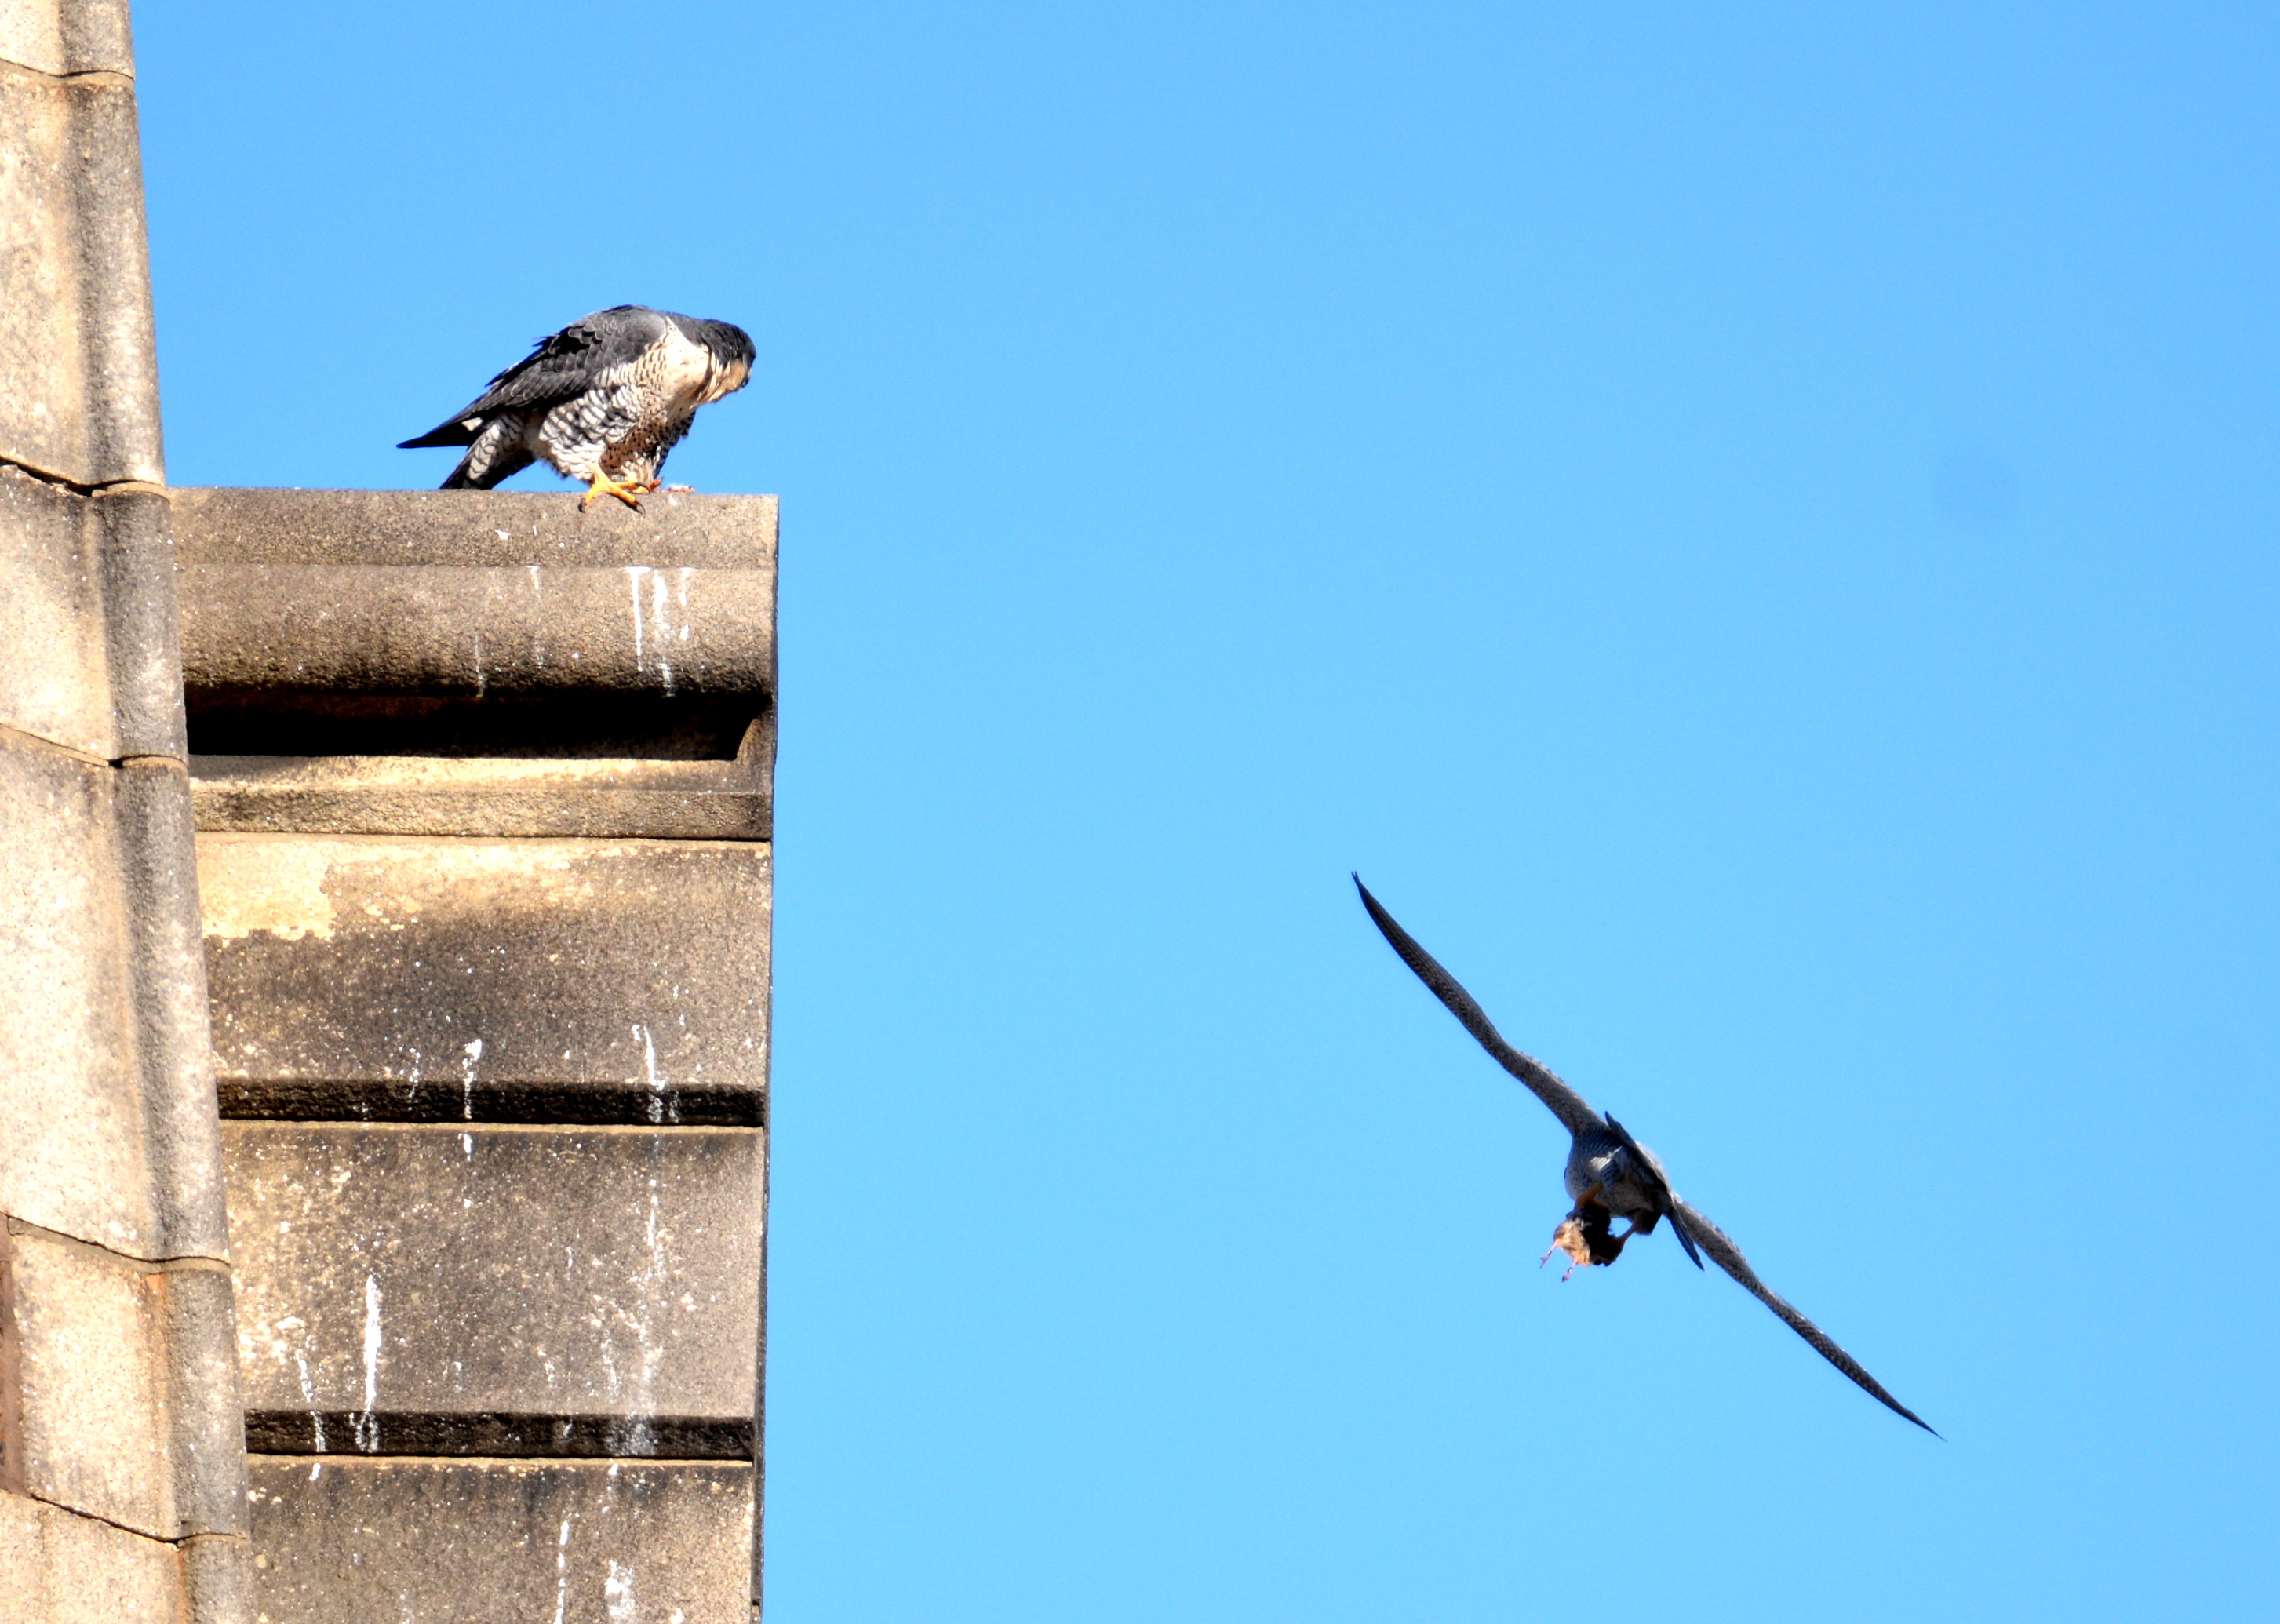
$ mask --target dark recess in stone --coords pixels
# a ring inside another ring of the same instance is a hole
[[[750,1462],[754,1453],[754,1424],[749,1418],[646,1417],[481,1412],[455,1414],[253,1410],[245,1413],[246,1448],[251,1454],[312,1455],[691,1459]]]
[[[507,758],[702,760],[735,760],[757,713],[766,710],[765,695],[549,694],[541,696],[381,695],[266,688],[189,688],[185,694],[190,754],[220,756],[405,756]]]
[[[754,1089],[654,1091],[626,1086],[589,1088],[521,1083],[510,1087],[474,1086],[471,1090],[451,1081],[417,1086],[405,1081],[221,1079],[219,1084],[220,1115],[225,1120],[361,1123],[375,1122],[766,1128],[766,1094]]]

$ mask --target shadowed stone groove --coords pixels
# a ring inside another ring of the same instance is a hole
[[[663,1415],[528,1414],[494,1412],[444,1414],[346,1411],[250,1410],[245,1419],[246,1446],[251,1451],[272,1454],[516,1458],[653,1459],[751,1461],[756,1432],[751,1420]]]

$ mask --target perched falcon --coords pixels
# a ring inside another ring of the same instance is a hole
[[[756,352],[749,335],[731,324],[623,304],[589,315],[539,343],[530,356],[494,377],[482,395],[440,426],[400,447],[466,446],[466,453],[440,488],[488,489],[542,458],[562,475],[589,484],[582,509],[603,494],[638,508],[638,495],[659,489],[658,475],[671,450],[689,430],[697,410],[746,385]]]
[[[1541,1099],[1572,1135],[1564,1181],[1574,1205],[1555,1232],[1553,1250],[1567,1252],[1574,1267],[1613,1264],[1632,1235],[1650,1233],[1667,1216],[1689,1258],[1702,1267],[1698,1245],[1846,1376],[1896,1413],[1937,1436],[1934,1429],[1891,1396],[1861,1366],[1758,1278],[1737,1247],[1709,1220],[1674,1194],[1661,1162],[1610,1116],[1602,1116],[1553,1073],[1506,1043],[1466,990],[1398,925],[1355,876],[1365,909],[1397,953],[1495,1059]],[[1612,1219],[1624,1218],[1629,1227],[1621,1235],[1612,1232]]]

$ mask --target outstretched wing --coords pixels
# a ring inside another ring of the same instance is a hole
[[[594,312],[540,342],[530,355],[494,377],[484,393],[427,435],[400,443],[399,449],[471,444],[485,417],[497,412],[555,403],[624,381],[634,364],[666,329],[666,316],[645,307],[630,305]]]
[[[1729,1274],[1767,1305],[1813,1348],[1863,1389],[1900,1416],[1937,1436],[1941,1435],[1896,1399],[1839,1346],[1760,1280],[1740,1251],[1726,1235],[1697,1210],[1674,1197],[1673,1220],[1694,1238]]]
[[[1454,978],[1395,921],[1354,874],[1352,880],[1373,921],[1402,959],[1496,1060],[1541,1099],[1574,1136],[1605,1131],[1604,1119],[1578,1093],[1550,1070],[1503,1039],[1479,1005]]]

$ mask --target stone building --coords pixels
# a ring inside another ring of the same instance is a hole
[[[0,1620],[360,1624],[360,1620],[746,1620],[757,1613],[765,1262],[776,510],[772,497],[674,497],[580,515],[571,495],[169,489],[164,481],[126,0],[0,0]]]

